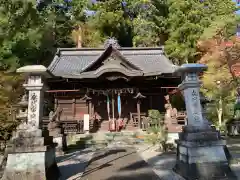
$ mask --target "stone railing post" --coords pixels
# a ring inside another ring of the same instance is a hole
[[[34,180],[39,179],[54,180],[58,180],[59,176],[59,171],[56,163],[55,156],[55,147],[53,141],[53,137],[45,136],[44,138],[42,135],[42,131],[39,126],[42,117],[43,105],[44,79],[50,77],[50,75],[45,67],[41,65],[33,65],[31,66],[26,66],[18,69],[17,72],[26,74],[28,79],[26,84],[22,85],[29,91],[28,108],[28,113],[27,122],[20,124],[16,131],[7,148],[8,155],[6,168],[4,174],[3,179],[14,180]]]
[[[212,128],[206,120],[204,120],[202,113],[202,109],[200,101],[200,82],[197,74],[207,69],[207,66],[200,64],[184,64],[175,71],[182,76],[182,82],[179,86],[179,88],[183,93],[185,101],[187,115],[188,121],[187,125],[183,128],[183,132],[179,133],[179,140],[176,141],[177,145],[177,158],[176,165],[174,168],[175,171],[182,176],[187,179],[220,179],[224,178],[237,179],[233,172],[231,170],[229,166],[228,160],[226,156],[226,141],[219,136],[219,132]]]

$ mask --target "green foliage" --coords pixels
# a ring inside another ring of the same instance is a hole
[[[136,9],[137,13],[136,18],[133,19],[133,32],[134,30],[133,42],[134,46],[141,47],[150,47],[163,45],[167,38],[167,28],[168,8],[167,1],[165,0],[153,0],[151,1],[137,1],[133,4],[133,8]]]
[[[131,20],[126,16],[124,12],[121,4],[122,0],[109,0],[107,1],[103,1],[99,2],[91,7],[92,10],[97,10],[97,12],[94,17],[89,17],[87,21],[88,26],[92,27],[96,30],[99,31],[100,38],[114,37],[118,40],[120,45],[124,47],[125,46],[131,47],[132,45],[132,29]]]
[[[8,109],[11,108],[11,105],[17,102],[19,97],[23,93],[22,86],[23,78],[18,74],[13,73],[20,66],[32,64],[43,64],[48,65],[57,49],[55,48],[64,47],[70,47],[75,46],[71,36],[71,33],[74,27],[70,17],[59,10],[49,7],[39,12],[36,8],[36,0],[30,0],[26,1],[20,0],[10,0],[8,1],[0,0],[0,110],[0,137],[8,137],[9,134],[16,125],[15,122],[9,122],[8,119],[9,114]]]
[[[148,113],[149,121],[151,125],[150,126],[147,130],[148,134],[145,139],[146,141],[151,143],[154,145],[159,145],[161,150],[166,151],[168,135],[167,134],[167,130],[165,126],[163,117],[162,116],[158,110],[149,110]]]
[[[185,110],[185,104],[184,99],[182,95],[177,93],[178,94],[174,94],[170,96],[170,101],[172,105],[172,107],[177,109],[178,111]]]
[[[200,60],[208,65],[208,70],[204,74],[202,78],[203,84],[202,92],[213,102],[207,105],[207,111],[208,119],[212,120],[214,124],[221,129],[228,120],[232,119],[234,112],[233,112],[236,96],[236,84],[234,83],[232,74],[230,71],[230,62],[234,59],[239,60],[238,55],[239,49],[237,41],[232,48],[225,48],[221,45],[227,40],[233,39],[233,35],[235,34],[236,30],[236,25],[239,21],[239,17],[231,14],[229,15],[220,16],[213,21],[212,22],[209,27],[205,29],[200,39],[199,48],[202,54],[202,59]],[[220,123],[222,120],[222,124]]]
[[[220,35],[226,40],[230,38],[234,35],[235,35],[236,31],[236,23],[237,25],[240,21],[240,17],[238,15],[234,14],[227,14],[229,15],[224,15],[216,17],[217,18],[213,21],[211,23],[209,27],[204,29],[204,31],[200,38],[202,40],[207,40],[207,39],[215,37],[216,35]]]
[[[206,96],[213,101],[209,104],[207,110],[208,118],[213,121],[215,125],[219,125],[220,118],[225,121],[229,119],[233,116],[233,107],[235,99],[235,87],[231,82],[232,78],[227,65],[226,65],[219,67],[213,66],[216,64],[212,62],[210,63],[209,61],[208,65],[208,69],[205,73],[202,79],[203,83],[202,93]]]
[[[107,37],[114,37],[118,40],[120,45],[124,47],[136,46],[144,47],[165,45],[165,50],[168,56],[176,62],[181,64],[187,62],[196,62],[199,55],[197,48],[197,42],[204,32],[206,28],[210,26],[212,22],[225,16],[235,16],[233,15],[237,8],[231,0],[221,1],[223,0],[206,0],[202,1],[196,0],[150,0],[127,0],[127,7],[124,9],[121,4],[122,0],[109,0],[107,1],[102,1],[94,5],[87,7],[92,10],[97,10],[96,15],[86,19],[85,23],[97,32],[95,38],[103,40]]]
[[[185,62],[196,62],[198,53],[197,53],[196,49],[198,39],[199,39],[204,31],[214,20],[220,16],[232,14],[236,11],[236,7],[234,3],[230,0],[224,0],[226,1],[218,0],[206,0],[202,1],[196,0],[177,0],[179,1],[172,0],[168,0],[169,13],[167,18],[168,26],[167,30],[168,34],[168,38],[166,42],[165,50],[170,57],[178,60],[180,64]]]
[[[12,117],[11,112],[12,114],[12,105],[17,103],[20,94],[22,94],[23,90],[22,85],[23,81],[23,77],[18,75],[19,74],[11,73],[7,73],[1,70],[0,75],[0,140],[5,140],[9,139],[13,129],[15,129],[16,125],[20,122],[17,122],[14,118],[10,118]]]
[[[24,2],[19,0],[13,1],[0,1],[1,5],[0,6],[0,45],[1,43],[0,50],[0,65],[1,69],[15,69],[21,65],[25,63],[31,63],[33,57],[31,56],[38,51],[36,50],[40,48],[41,37],[43,35],[40,33],[42,25],[42,21],[39,17],[35,8],[33,2],[29,1]],[[33,63],[37,63],[35,58],[34,62]],[[24,58],[24,62],[20,60]]]

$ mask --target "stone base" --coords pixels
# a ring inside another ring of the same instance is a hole
[[[8,154],[7,163],[2,180],[35,180],[39,179],[44,180],[59,180],[60,173],[56,163],[55,147],[54,146],[52,137],[42,137],[42,133],[41,130],[37,129],[34,134],[34,130],[28,131],[26,130],[18,131],[12,139],[6,150]]]
[[[215,129],[211,129],[207,128],[206,130],[197,128],[189,127],[184,128],[182,133],[179,134],[179,140],[176,141],[177,145],[177,158],[176,165],[174,171],[179,174],[187,180],[196,180],[194,179],[203,180],[225,180],[229,179],[233,180],[237,180],[237,178],[231,170],[229,166],[228,158],[226,154],[226,140],[220,139],[219,134]]]
[[[237,178],[230,168],[228,163],[224,162],[206,163],[191,163],[191,164],[183,162],[184,161],[178,161],[176,165],[173,170],[187,180],[233,180],[237,180]]]
[[[58,180],[59,178],[60,173],[55,160],[55,153],[54,149],[44,152],[23,153],[9,154],[8,156],[7,163],[2,180],[39,180]]]

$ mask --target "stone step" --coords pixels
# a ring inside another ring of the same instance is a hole
[[[119,143],[122,142],[126,144],[131,144],[142,143],[143,141],[142,139],[136,138],[138,135],[141,136],[145,133],[143,132],[139,131],[128,131],[116,132],[112,132],[106,131],[108,132],[99,132],[90,134],[86,135],[88,134],[82,135],[84,134],[78,135],[74,135],[67,137],[67,141],[68,147],[82,147],[101,146],[105,146],[110,143],[117,142]]]

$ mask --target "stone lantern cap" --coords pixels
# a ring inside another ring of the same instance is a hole
[[[206,70],[207,70],[207,66],[203,64],[191,63],[189,64],[184,64],[180,66],[180,67],[176,69],[174,73],[175,73],[180,75],[184,73],[197,73],[202,72]]]
[[[51,78],[53,76],[48,70],[45,66],[41,65],[26,65],[28,66],[24,66],[20,68],[18,68],[16,72],[20,73],[24,73],[32,75],[41,75],[45,77],[46,78]]]

